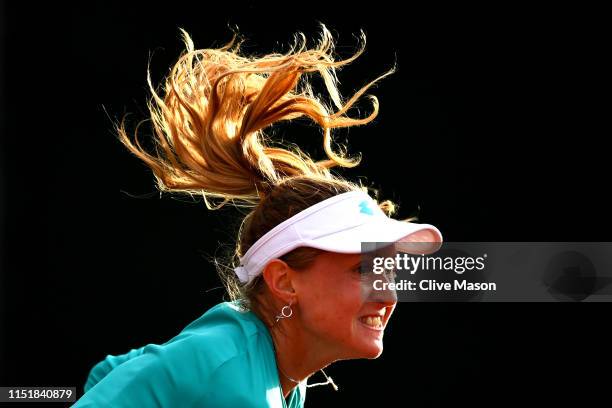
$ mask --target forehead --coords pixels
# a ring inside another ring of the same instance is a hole
[[[361,258],[361,254],[349,254],[333,252],[323,251],[317,258],[317,262],[328,264],[340,266],[351,266],[356,263],[360,262]]]
[[[375,250],[363,253],[357,253],[349,254],[325,251],[322,252],[317,258],[316,262],[318,266],[324,266],[327,268],[334,267],[343,269],[352,267],[361,264],[371,264],[374,258],[381,257],[394,257],[398,252],[394,245],[386,245]]]

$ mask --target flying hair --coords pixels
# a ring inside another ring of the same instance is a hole
[[[193,40],[185,30],[180,29],[186,48],[165,79],[162,90],[157,92],[151,80],[150,69],[147,69],[147,81],[152,96],[148,102],[156,152],[151,153],[144,149],[138,138],[138,124],[133,139],[127,133],[124,118],[116,128],[119,140],[153,171],[160,191],[202,195],[208,209],[218,209],[229,201],[239,206],[254,206],[276,186],[292,178],[305,177],[315,180],[332,180],[337,178],[328,170],[336,166],[351,168],[358,165],[362,157],[348,157],[343,151],[333,151],[332,129],[368,124],[378,115],[379,103],[374,95],[364,95],[371,101],[372,111],[366,118],[352,118],[346,114],[373,84],[396,71],[395,67],[367,84],[346,101],[339,94],[336,69],[351,63],[365,51],[365,34],[361,32],[361,45],[353,57],[334,61],[334,41],[328,29],[321,23],[322,32],[316,47],[308,50],[306,37],[299,32],[290,51],[284,54],[273,53],[259,57],[242,55],[236,32],[230,42],[218,49],[196,49]],[[322,128],[325,158],[316,162],[296,146],[276,147],[264,130],[279,122],[293,120],[304,116],[309,118]],[[318,73],[336,110],[332,111],[315,94],[306,74]],[[211,198],[221,200],[217,205],[212,204]]]

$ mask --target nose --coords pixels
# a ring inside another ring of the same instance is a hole
[[[395,282],[393,278],[388,273],[384,273],[379,275],[375,275],[374,279],[369,286],[366,300],[369,302],[373,302],[382,304],[385,306],[392,306],[396,304],[398,300],[396,291],[393,286]]]

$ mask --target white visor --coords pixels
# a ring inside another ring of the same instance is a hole
[[[434,225],[410,223],[389,218],[373,199],[367,193],[360,191],[353,191],[334,196],[305,209],[273,228],[252,245],[240,260],[240,265],[234,270],[242,283],[247,283],[262,272],[267,263],[299,247],[310,247],[336,253],[362,253],[362,242],[400,242],[408,239],[410,235],[420,231],[427,230],[431,232],[429,242],[442,242],[442,234]]]

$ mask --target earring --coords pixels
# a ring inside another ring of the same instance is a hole
[[[276,323],[278,323],[278,321],[285,318],[289,318],[292,316],[293,312],[292,307],[291,309],[291,304],[288,304],[281,309],[281,314],[277,315],[276,318]]]

